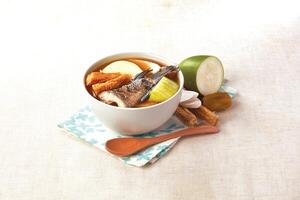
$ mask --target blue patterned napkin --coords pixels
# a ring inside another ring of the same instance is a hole
[[[228,95],[232,98],[234,98],[237,94],[237,90],[234,88],[227,86],[229,85],[223,84],[219,90],[219,92],[224,92],[228,93]]]
[[[85,141],[94,146],[106,152],[105,145],[106,141],[114,138],[125,137],[129,136],[124,136],[105,127],[96,117],[88,106],[81,109],[76,113],[68,119],[58,125],[58,127],[70,134]],[[175,138],[150,147],[147,149],[137,154],[127,157],[116,157],[125,163],[134,166],[141,167],[147,164],[151,164],[159,159],[167,152],[173,147],[179,138]],[[145,134],[133,137],[152,137],[173,132],[177,130],[184,129],[186,126],[181,123],[174,115],[166,123],[156,130],[150,132]],[[220,90],[220,91],[228,93],[232,98],[236,96],[237,90],[226,85],[223,85]]]
[[[81,109],[67,120],[59,124],[58,127],[62,129],[68,133],[85,141],[106,152],[105,145],[106,141],[114,138],[125,137],[109,129],[102,124],[96,117],[88,106]],[[153,146],[137,154],[127,157],[117,157],[121,160],[127,164],[136,166],[141,167],[147,164],[150,164],[155,162],[174,146],[179,138],[175,138],[161,143]],[[178,130],[185,128],[185,127],[174,115],[171,119],[158,129],[142,135],[136,136],[134,137],[154,137],[158,135],[166,134]]]

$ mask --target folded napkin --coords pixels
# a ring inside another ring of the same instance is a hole
[[[99,121],[91,110],[90,107],[86,106],[73,115],[68,119],[58,125],[58,127],[62,129],[68,133],[85,141],[106,152],[105,145],[106,141],[114,138],[125,137],[129,137],[120,134],[109,129],[103,125],[101,121]],[[121,160],[127,164],[136,166],[141,167],[147,164],[150,164],[155,162],[174,146],[178,139],[179,138],[175,138],[155,145],[150,147],[143,151],[134,155],[127,157],[117,157]],[[165,134],[179,130],[186,127],[173,115],[166,123],[156,130],[150,132],[145,134],[133,137],[154,137],[160,135]]]
[[[219,92],[224,92],[228,93],[228,95],[232,98],[234,98],[237,94],[237,90],[234,88],[227,86],[229,85],[223,84],[219,90]]]
[[[80,110],[63,122],[57,125],[59,128],[76,137],[81,139],[90,144],[108,153],[105,148],[105,143],[109,140],[115,138],[126,137],[130,136],[124,136],[108,128],[100,121],[97,118],[91,110],[90,107],[86,106]],[[116,157],[125,163],[131,165],[139,167],[154,163],[159,159],[174,146],[179,138],[175,138],[152,146],[147,149],[136,154],[128,157]],[[142,135],[132,137],[154,137],[159,135],[166,134],[179,130],[186,128],[184,124],[173,115],[167,122],[157,129]],[[232,98],[236,95],[237,91],[233,88],[223,85],[220,90],[220,91],[228,93]]]

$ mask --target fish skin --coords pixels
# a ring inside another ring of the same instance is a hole
[[[139,103],[140,103],[140,99],[150,90],[154,83],[152,79],[146,78],[142,78],[133,81],[129,84],[121,87],[117,89],[106,91],[103,92],[98,95],[99,98],[106,103],[110,104],[114,102],[115,103],[120,107],[133,107]]]

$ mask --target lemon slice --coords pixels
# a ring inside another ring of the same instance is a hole
[[[174,95],[177,91],[179,89],[179,85],[175,82],[165,77],[164,76],[152,90],[150,93],[150,95],[149,100],[152,101],[158,102],[162,102],[168,99]]]
[[[116,61],[106,66],[103,70],[104,73],[114,73],[119,72],[125,74],[131,74],[133,78],[136,74],[137,74],[143,71],[142,70],[139,66],[134,63],[127,61],[119,60],[121,61]]]

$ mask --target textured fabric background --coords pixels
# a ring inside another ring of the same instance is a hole
[[[150,199],[173,200],[177,199],[266,200],[300,200],[300,6],[296,0],[274,1],[195,0],[113,1],[60,0],[46,1],[30,1],[1,0],[0,5],[0,112],[0,200],[12,200],[61,199],[66,200],[83,199],[87,200],[102,199]],[[194,54],[212,54],[218,56],[223,62],[227,79],[231,86],[238,89],[239,94],[230,110],[221,114],[220,134],[201,137],[192,137],[181,140],[172,151],[154,165],[143,169],[128,166],[92,147],[68,136],[57,129],[56,124],[86,104],[81,84],[82,74],[86,68],[101,57],[111,54],[126,51],[152,52],[176,62]]]

